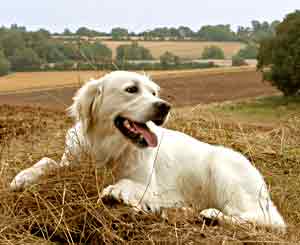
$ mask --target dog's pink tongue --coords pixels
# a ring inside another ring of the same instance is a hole
[[[148,129],[141,126],[136,123],[134,123],[134,125],[137,131],[139,131],[143,136],[146,141],[150,147],[156,147],[158,143],[157,136],[149,130]]]

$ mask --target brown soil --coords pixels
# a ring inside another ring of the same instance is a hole
[[[279,92],[266,83],[262,81],[261,74],[255,71],[237,71],[233,72],[227,72],[215,74],[187,73],[173,73],[161,75],[157,74],[153,74],[153,79],[162,87],[162,96],[177,106],[193,105],[201,103],[221,102],[228,100],[234,100],[253,97],[270,95]],[[74,85],[73,87],[69,87],[48,89],[42,89],[38,91],[4,94],[0,95],[0,104],[25,105],[35,105],[49,108],[64,109],[71,104],[73,94],[79,87]]]

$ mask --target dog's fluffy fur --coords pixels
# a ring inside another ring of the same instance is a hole
[[[113,159],[118,165],[118,177],[117,182],[103,189],[102,196],[111,196],[139,209],[150,212],[157,212],[164,207],[195,207],[201,210],[203,215],[233,222],[252,222],[262,226],[267,226],[284,230],[285,226],[283,219],[272,202],[266,185],[261,174],[244,156],[230,149],[219,146],[213,146],[199,141],[183,133],[163,128],[154,123],[154,116],[160,115],[161,122],[166,120],[166,115],[156,113],[155,105],[167,103],[158,97],[159,87],[146,76],[131,72],[117,71],[106,75],[98,80],[92,80],[79,89],[70,108],[71,115],[77,120],[75,126],[68,131],[66,138],[66,149],[61,162],[57,163],[49,158],[44,158],[33,166],[19,173],[11,183],[11,189],[18,190],[36,182],[41,175],[54,168],[67,165],[78,159],[83,152],[88,152],[100,163],[104,164]],[[153,145],[140,147],[123,135],[116,126],[115,121],[118,115],[136,122],[145,123],[156,136],[158,142]],[[127,90],[133,86],[134,90]],[[70,161],[69,155],[74,158]]]

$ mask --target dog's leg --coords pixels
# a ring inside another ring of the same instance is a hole
[[[217,221],[221,225],[226,223],[227,224],[242,224],[246,223],[246,221],[239,218],[234,217],[225,215],[219,210],[212,208],[208,208],[210,209],[206,209],[200,212],[200,216],[209,220],[213,221]]]
[[[222,212],[222,214],[217,216],[226,221],[230,221],[230,223],[251,223],[261,227],[269,227],[276,230],[284,231],[286,227],[285,223],[271,199],[269,191],[265,182],[262,176],[256,168],[242,155],[236,152],[221,147],[217,147],[211,160],[211,172],[210,191],[214,203],[212,208],[216,208]]]
[[[62,158],[60,164],[55,161],[49,158],[45,157],[32,166],[18,173],[10,184],[10,189],[14,191],[17,191],[36,183],[41,176],[51,171],[52,170],[69,165],[69,162],[66,155],[65,153]]]
[[[251,206],[248,210],[241,211],[234,216],[238,216],[239,220],[241,220],[245,222],[248,222],[253,223],[261,227],[270,228],[273,230],[284,233],[286,232],[286,225],[282,217],[273,203],[270,198],[262,200],[259,200],[260,204],[258,206],[254,201]],[[232,212],[231,209],[230,212]]]
[[[103,190],[101,195],[101,199],[105,198],[110,197],[116,200],[123,202],[128,205],[134,207],[136,210],[148,212],[158,213],[160,210],[160,206],[157,197],[156,199],[156,194],[151,187],[140,183],[138,183],[129,179],[123,179],[114,184],[115,185],[110,185]]]
[[[223,212],[213,208],[204,210],[199,214],[206,218],[213,220],[217,220],[219,224],[223,224],[244,225],[242,226],[249,225],[256,225],[260,227],[271,228],[271,229],[282,233],[286,233],[286,226],[283,219],[272,202],[273,201],[269,200],[268,207],[259,207],[251,206],[254,208],[242,211],[240,209],[236,209],[236,207],[232,207],[229,205],[222,210]]]

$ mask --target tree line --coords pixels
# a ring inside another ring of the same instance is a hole
[[[43,29],[34,32],[32,31],[28,31],[23,27],[14,25],[9,28],[4,27],[0,28],[0,75],[6,74],[10,71],[27,71],[43,69],[49,69],[55,65],[55,68],[63,70],[74,65],[76,63],[78,65],[85,65],[86,62],[97,64],[111,62],[112,56],[112,51],[100,42],[94,43],[67,43],[60,41],[51,39],[51,33]]]
[[[99,41],[91,42],[87,42],[79,39],[75,41],[66,41],[53,39],[51,33],[45,29],[41,29],[37,31],[27,31],[25,27],[13,25],[10,28],[0,27],[0,76],[12,71],[57,70],[65,70],[103,68],[112,63],[112,50]],[[115,62],[123,66],[126,61],[131,60],[151,60],[153,57],[150,51],[144,47],[140,46],[135,40],[130,44],[120,45],[116,51],[116,58]],[[220,59],[224,58],[223,51],[216,47],[208,47],[200,58],[207,59]],[[245,58],[255,58],[256,54],[249,54],[248,50],[248,46],[256,49],[256,45],[248,44],[245,55],[241,55]],[[168,53],[162,56],[162,64],[166,64],[165,60],[171,60],[164,57],[170,57]],[[179,65],[179,57],[176,57],[176,62],[170,62]],[[80,31],[84,34],[85,29],[80,28]],[[117,31],[122,31],[118,29]]]
[[[239,26],[236,32],[232,30],[230,25],[206,25],[201,27],[198,31],[194,31],[188,27],[184,26],[181,26],[177,28],[169,28],[165,27],[161,28],[156,28],[152,30],[143,32],[139,35],[144,36],[146,40],[151,40],[157,38],[160,40],[165,40],[166,38],[170,38],[174,40],[185,40],[214,41],[239,41],[248,43],[251,42],[257,42],[263,39],[274,35],[276,26],[279,24],[279,21],[274,21],[270,23],[265,21],[261,22],[255,20],[251,22],[251,27],[247,27]]]
[[[195,31],[186,26],[172,27],[160,27],[144,31],[138,33],[134,32],[129,32],[126,28],[116,27],[109,32],[103,32],[94,30],[84,27],[80,27],[74,32],[67,28],[61,33],[53,33],[53,35],[74,37],[79,36],[92,37],[105,36],[109,37],[113,40],[127,40],[131,37],[140,37],[144,40],[188,40],[211,41],[234,41],[251,42],[253,41],[257,42],[263,39],[274,35],[276,26],[279,24],[279,21],[274,21],[270,23],[266,21],[261,22],[256,20],[253,20],[250,27],[239,26],[236,31],[233,31],[230,25],[204,25],[199,30]]]

